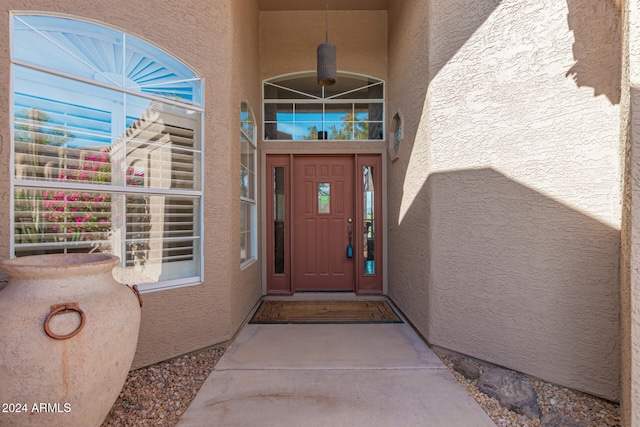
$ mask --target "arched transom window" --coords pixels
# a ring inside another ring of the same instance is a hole
[[[190,68],[158,48],[138,38],[106,26],[62,16],[17,14],[12,17],[13,119],[13,255],[18,256],[34,254],[79,252],[110,252],[120,257],[122,263],[113,270],[118,280],[148,289],[178,286],[201,281],[202,131],[202,80]]]
[[[384,97],[385,93],[383,81],[367,76],[348,73],[339,73],[336,85],[326,87],[318,85],[315,73],[309,72],[278,77],[265,81],[263,86],[264,112],[264,140],[384,140]]]

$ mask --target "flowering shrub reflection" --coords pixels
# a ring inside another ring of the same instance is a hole
[[[96,154],[91,154],[87,159],[83,159],[84,153],[80,156],[78,168],[72,165],[68,165],[67,168],[60,171],[59,180],[66,180],[100,182],[111,182],[111,162],[108,154],[106,151],[102,151],[100,157],[96,157]]]
[[[55,191],[43,191],[41,201],[43,209],[42,218],[44,223],[50,226],[52,231],[56,233],[65,233],[67,237],[74,235],[77,240],[82,232],[82,239],[87,240],[104,239],[103,232],[110,227],[111,213],[111,195],[104,193],[87,193]]]
[[[15,190],[15,215],[16,219],[15,236],[16,243],[63,242],[76,241],[74,242],[108,240],[111,231],[112,213],[112,194],[103,191],[99,192],[55,189],[29,189],[22,187]],[[112,163],[108,152],[104,150],[98,153],[81,152],[76,159],[64,158],[59,164],[55,181],[64,182],[70,181],[90,184],[111,183],[112,177]],[[130,166],[126,172],[126,184],[132,186],[144,186],[144,171],[136,171]]]

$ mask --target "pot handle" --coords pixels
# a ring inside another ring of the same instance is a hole
[[[86,322],[86,316],[82,309],[80,309],[78,302],[68,302],[70,303],[56,304],[50,307],[51,311],[47,316],[44,323],[44,329],[46,334],[50,337],[57,340],[62,340],[70,338],[78,334],[83,328]],[[59,335],[51,331],[49,325],[50,321],[55,315],[69,311],[75,311],[80,315],[81,321],[79,326],[72,332],[66,335]]]
[[[127,285],[128,288],[132,290],[137,297],[138,299],[140,308],[144,307],[143,306],[143,303],[141,295],[138,289],[137,285],[132,285],[134,286]]]

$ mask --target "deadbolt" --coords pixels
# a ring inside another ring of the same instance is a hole
[[[354,222],[353,221],[352,218],[348,218],[347,222],[350,223]]]

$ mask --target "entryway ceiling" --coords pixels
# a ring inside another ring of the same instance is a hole
[[[258,0],[259,10],[266,11],[299,10],[325,10],[325,0]],[[331,10],[387,10],[388,6],[388,0],[329,0],[328,7]]]

